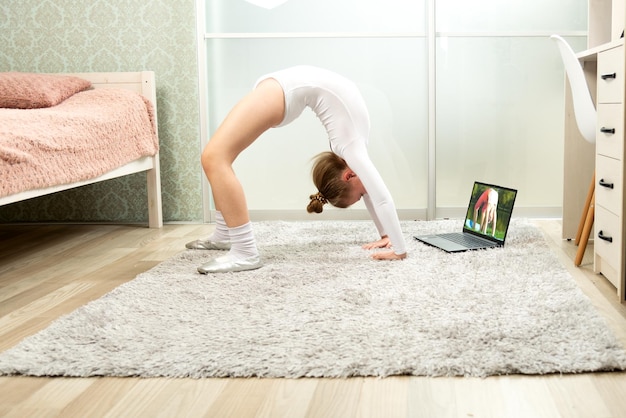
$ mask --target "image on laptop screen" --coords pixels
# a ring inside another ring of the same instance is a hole
[[[465,232],[469,232],[474,234],[488,237],[503,242],[505,238],[508,227],[511,217],[516,196],[516,190],[511,189],[499,186],[476,182],[474,185],[463,228]]]

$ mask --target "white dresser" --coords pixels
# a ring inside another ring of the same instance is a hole
[[[597,53],[597,101],[596,166],[595,205],[594,270],[606,277],[616,288],[620,300],[624,300],[625,266],[626,260],[624,242],[626,227],[626,218],[624,214],[624,171],[626,159],[624,141],[625,115],[624,111],[625,73],[625,64],[624,45],[622,41],[621,45],[612,46]]]

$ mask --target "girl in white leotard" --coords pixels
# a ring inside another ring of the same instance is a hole
[[[329,203],[338,207],[347,207],[357,202],[362,197],[381,237],[376,241],[362,246],[367,249],[393,247],[391,251],[375,252],[372,257],[383,261],[406,258],[406,248],[393,200],[380,175],[369,158],[366,147],[369,133],[369,116],[363,100],[356,86],[345,78],[327,70],[309,66],[297,66],[263,76],[257,82],[254,89],[234,107],[212,137],[202,153],[202,166],[211,185],[216,208],[216,229],[209,238],[188,243],[186,248],[231,250],[224,256],[215,258],[197,269],[202,273],[210,273],[249,270],[262,266],[249,218],[243,190],[232,169],[232,164],[237,156],[269,128],[287,125],[298,117],[306,107],[312,108],[328,132],[331,151],[317,156],[313,169],[313,180],[319,191],[310,197],[308,212],[321,212],[324,203]]]

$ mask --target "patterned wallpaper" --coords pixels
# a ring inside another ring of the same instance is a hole
[[[164,221],[202,221],[201,171],[199,166],[200,144],[198,100],[195,4],[193,0],[146,0],[139,2],[128,0],[92,0],[88,2],[69,0],[1,0],[0,5],[0,71],[51,72],[89,72],[153,70],[156,74]],[[90,221],[147,222],[145,175],[137,174],[128,177],[0,207],[0,222],[30,221]]]

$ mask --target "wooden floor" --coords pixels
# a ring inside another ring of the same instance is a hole
[[[579,417],[626,417],[626,373],[597,373],[593,374],[536,376],[506,376],[485,378],[434,378],[412,377],[329,379],[214,379],[58,378],[0,377],[0,416],[14,417],[157,417],[207,416],[212,417]],[[53,320],[102,295],[147,269],[183,250],[186,242],[208,233],[211,227],[199,225],[167,225],[160,231],[140,227],[103,225],[0,226],[0,351],[11,347],[23,338],[44,328]],[[546,233],[551,244],[573,276],[626,347],[626,306],[618,303],[614,288],[603,277],[594,275],[590,247],[581,268],[573,267],[574,244],[560,240],[560,221],[542,220],[537,222]]]

